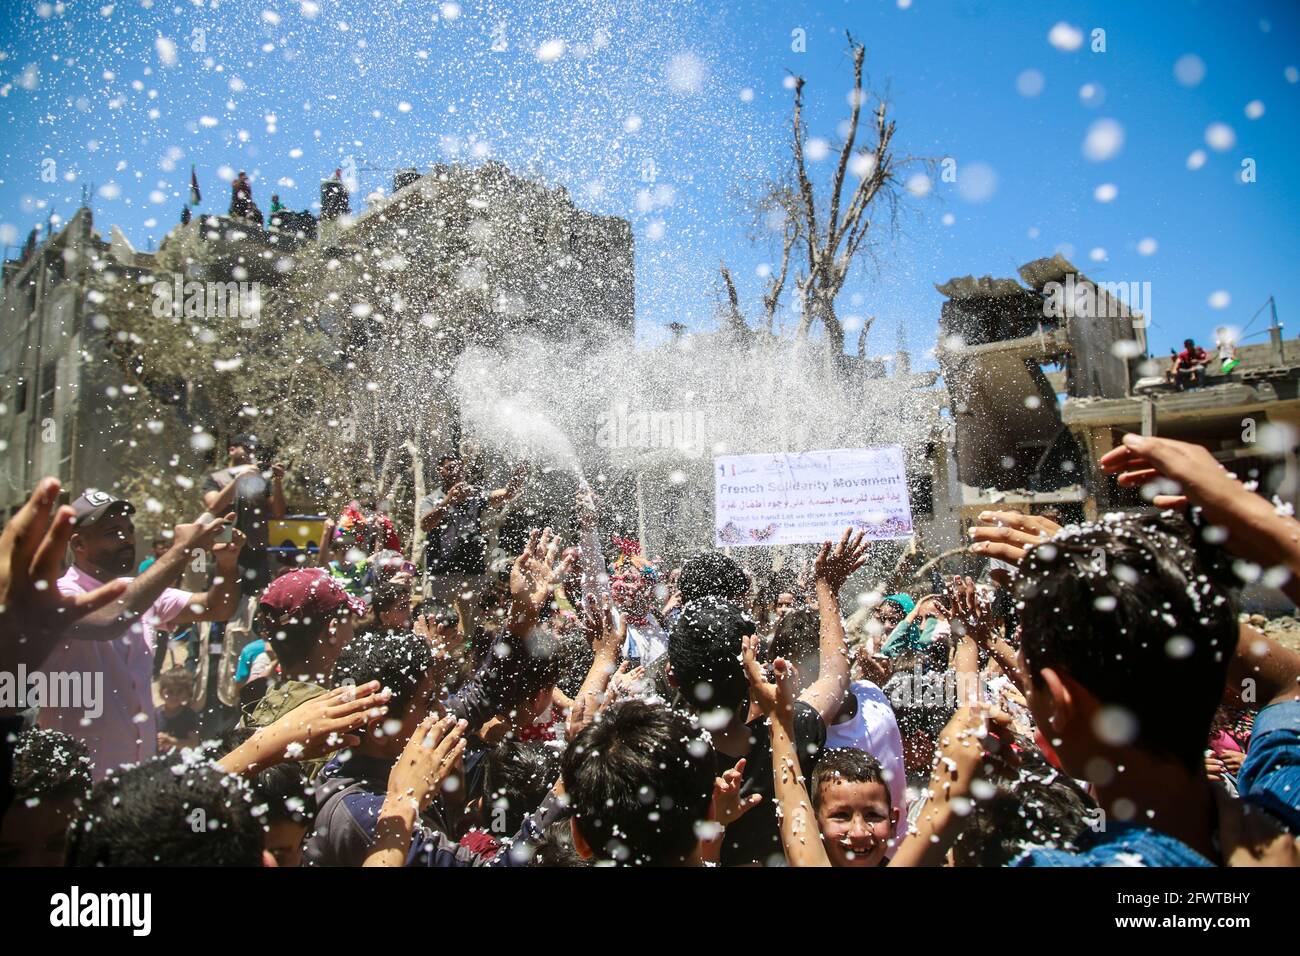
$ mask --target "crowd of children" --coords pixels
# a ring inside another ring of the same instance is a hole
[[[1300,600],[1300,523],[1239,483],[1200,446],[1130,435],[1101,462],[1121,485],[1154,487],[1151,508],[1076,526],[1010,511],[981,514],[968,553],[1003,568],[982,581],[954,576],[936,593],[873,595],[846,615],[840,593],[864,565],[871,543],[851,528],[804,566],[758,582],[726,554],[702,551],[671,570],[647,559],[631,541],[601,538],[596,497],[579,493],[577,541],[538,528],[501,574],[485,560],[479,516],[516,494],[525,471],[497,493],[469,487],[456,455],[438,463],[444,488],[422,505],[421,523],[433,545],[437,598],[429,601],[387,518],[352,508],[328,528],[314,565],[273,567],[245,603],[235,591],[244,540],[231,513],[180,526],[136,576],[132,505],[95,491],[60,509],[58,481],[46,478],[0,537],[0,671],[98,672],[108,684],[96,715],[51,698],[38,708],[0,708],[0,861],[12,865],[534,866],[633,865],[944,866],[1295,865],[1300,820],[1300,655],[1240,621],[1238,586],[1261,576]],[[193,664],[162,669],[154,704],[151,668],[167,628],[238,618],[247,604],[247,641],[220,651],[229,660],[238,724],[215,735],[195,711]],[[180,564],[196,549],[212,553],[216,576],[203,594],[172,588]]]

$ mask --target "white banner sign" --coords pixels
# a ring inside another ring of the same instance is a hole
[[[847,527],[864,530],[872,540],[906,538],[914,532],[902,447],[891,445],[860,449],[843,449],[791,454],[758,454],[715,457],[714,464],[715,488],[715,543],[718,547],[815,543],[839,539]]]

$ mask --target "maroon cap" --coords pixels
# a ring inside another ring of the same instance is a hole
[[[336,616],[345,609],[358,616],[367,614],[367,607],[361,599],[351,595],[323,568],[293,570],[275,579],[260,598],[259,604],[279,614],[281,624],[288,623],[289,619],[320,621]]]

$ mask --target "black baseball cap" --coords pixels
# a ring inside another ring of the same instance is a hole
[[[255,435],[245,433],[236,435],[228,442],[228,447],[233,447],[237,446],[242,447],[250,451],[256,450],[260,447],[260,443]]]
[[[136,509],[130,502],[95,489],[88,489],[72,502],[74,513],[73,523],[78,527],[88,527],[110,513],[123,512],[128,515],[135,513]]]

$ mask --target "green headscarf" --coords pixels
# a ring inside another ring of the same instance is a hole
[[[916,607],[914,600],[906,593],[897,593],[885,597],[882,603],[891,602],[904,612],[904,620],[897,625],[886,640],[881,650],[884,656],[895,657],[907,652],[921,648],[923,644],[921,632],[914,620],[910,621],[906,619]]]

